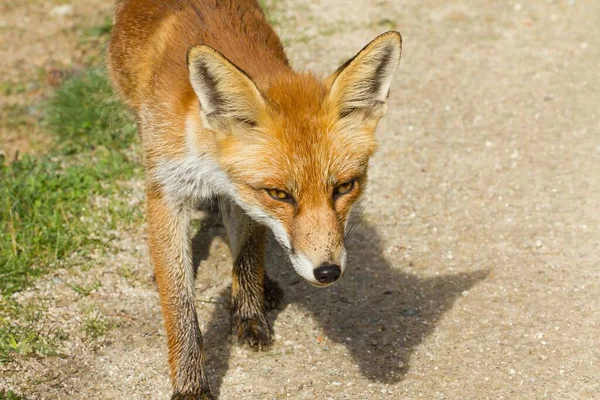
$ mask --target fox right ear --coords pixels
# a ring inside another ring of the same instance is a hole
[[[242,71],[217,51],[206,45],[198,45],[190,48],[187,54],[187,62],[190,82],[200,102],[201,110],[205,117],[205,122],[212,127],[232,121],[246,123],[252,125],[256,124],[256,116],[264,105],[264,101],[258,89],[252,80]]]

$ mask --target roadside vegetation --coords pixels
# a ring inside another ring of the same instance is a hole
[[[41,154],[20,156],[9,161],[0,156],[0,364],[9,361],[12,354],[55,355],[55,344],[63,339],[60,332],[40,333],[36,328],[37,313],[44,311],[25,306],[16,301],[14,295],[33,284],[36,278],[57,268],[85,268],[91,261],[88,255],[94,252],[109,250],[111,241],[118,232],[141,220],[140,210],[133,210],[127,203],[127,182],[141,173],[137,158],[135,126],[128,113],[113,95],[106,73],[102,67],[94,67],[74,73],[60,84],[54,95],[40,102],[40,126],[51,138],[51,144]],[[108,330],[108,326],[97,318],[86,322],[85,330],[92,338]],[[91,34],[106,35],[111,28],[103,25]],[[0,392],[0,398],[17,399],[9,393]],[[73,288],[85,292],[88,288]]]
[[[18,395],[11,391],[0,390],[0,400],[25,400],[25,398]]]

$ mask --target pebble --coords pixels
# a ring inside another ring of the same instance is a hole
[[[413,317],[419,315],[419,310],[415,308],[407,308],[403,310],[402,310],[401,314],[406,317]]]
[[[72,5],[68,4],[64,4],[62,5],[58,5],[52,8],[49,13],[51,17],[62,17],[71,16],[74,14],[74,10]]]

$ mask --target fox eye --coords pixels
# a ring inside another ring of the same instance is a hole
[[[338,197],[337,196],[346,194],[350,192],[354,189],[355,185],[355,180],[351,180],[351,181],[346,182],[338,186],[334,189],[334,197]]]
[[[276,189],[266,189],[267,193],[275,200],[291,202],[292,201],[292,197],[287,193],[283,191]]]

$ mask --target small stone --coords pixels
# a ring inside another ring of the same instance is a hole
[[[418,309],[414,308],[407,308],[403,310],[402,309],[401,313],[403,316],[408,317],[413,317],[419,315],[420,311]]]
[[[50,10],[50,16],[55,17],[63,17],[72,16],[74,12],[73,6],[69,4],[64,4],[62,5],[58,5],[54,7]]]

